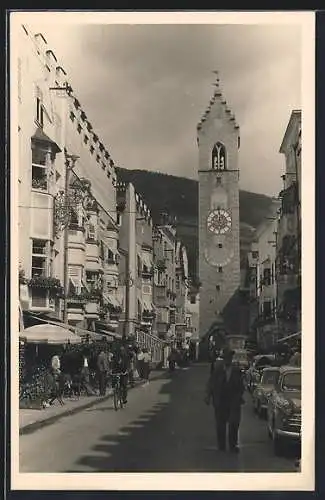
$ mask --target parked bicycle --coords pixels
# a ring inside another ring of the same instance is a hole
[[[121,382],[121,378],[127,376],[127,372],[123,373],[116,373],[112,374],[113,382],[113,391],[114,408],[116,412],[119,408],[123,410],[125,398],[125,389]]]

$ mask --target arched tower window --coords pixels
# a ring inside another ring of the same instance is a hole
[[[227,169],[226,160],[226,149],[224,145],[220,142],[217,142],[214,146],[212,150],[212,169],[215,170],[225,170]]]

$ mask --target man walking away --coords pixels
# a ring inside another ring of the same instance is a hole
[[[239,453],[238,440],[238,433],[241,416],[241,406],[244,402],[243,397],[244,389],[244,385],[239,367],[232,364],[234,352],[226,347],[223,352],[222,356],[223,360],[215,364],[214,370],[211,373],[207,386],[206,399],[206,403],[209,404],[211,399],[214,407],[218,449],[225,452],[226,446],[227,427],[228,429],[228,441],[230,452]]]
[[[99,392],[100,396],[105,396],[106,394],[107,377],[109,369],[109,363],[107,354],[103,349],[98,356],[97,361],[97,365],[99,384]]]

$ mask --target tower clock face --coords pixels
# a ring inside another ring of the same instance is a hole
[[[207,226],[209,231],[215,234],[224,234],[231,230],[231,216],[226,209],[215,209],[210,212],[207,218]]]

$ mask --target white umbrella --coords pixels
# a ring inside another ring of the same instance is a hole
[[[21,337],[25,338],[28,343],[35,343],[39,344],[43,343],[54,344],[77,344],[82,342],[82,338],[69,330],[63,327],[57,325],[49,324],[39,324],[23,329],[25,330],[21,333]]]

